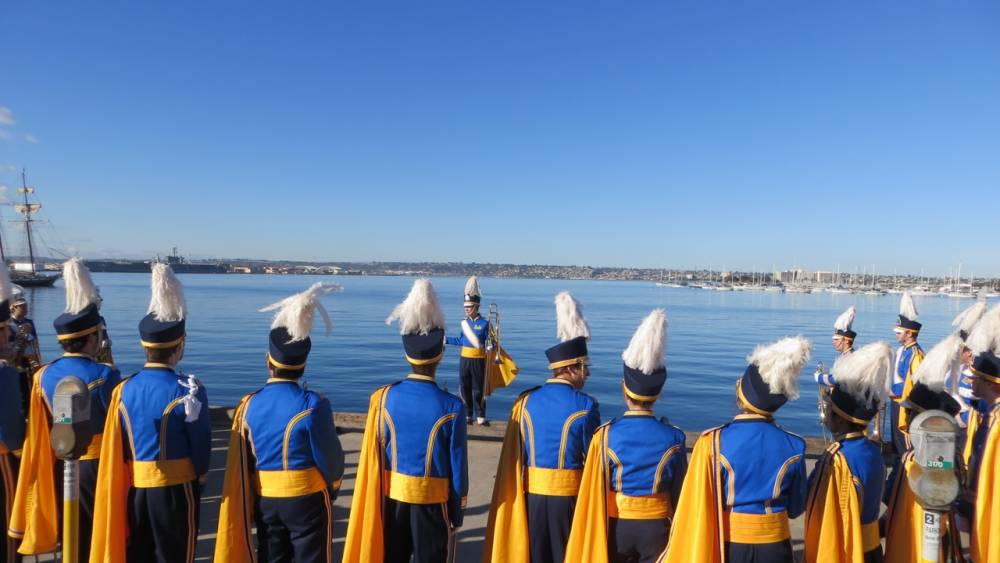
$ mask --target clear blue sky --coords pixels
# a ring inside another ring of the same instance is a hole
[[[875,264],[880,271],[946,273],[950,265],[980,274],[1000,274],[1000,245],[995,226],[1000,200],[1000,6],[995,2],[843,2],[761,1],[733,2],[222,2],[4,2],[0,11],[0,183],[16,188],[15,169],[26,165],[60,244],[83,256],[147,256],[177,245],[188,255],[329,260],[427,260],[770,269],[771,265],[850,270]]]

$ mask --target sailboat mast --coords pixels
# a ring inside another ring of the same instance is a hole
[[[26,182],[26,176],[25,169],[22,169],[22,192],[24,200],[25,212],[25,226],[30,264],[32,275],[36,274],[35,260],[33,250],[33,245],[31,228],[30,223],[32,222],[31,217],[31,207],[29,206],[27,194],[28,194],[28,188]]]

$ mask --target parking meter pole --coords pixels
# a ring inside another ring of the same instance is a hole
[[[940,534],[941,522],[944,514],[938,511],[925,509],[924,514],[921,554],[921,563],[938,563],[940,550]]]
[[[74,459],[66,459],[64,463],[63,500],[63,530],[62,559],[63,563],[78,563],[79,543],[79,461]]]

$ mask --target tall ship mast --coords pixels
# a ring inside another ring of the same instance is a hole
[[[32,224],[38,222],[31,217],[41,209],[41,204],[36,202],[29,202],[28,195],[34,193],[34,188],[27,185],[25,172],[22,168],[22,187],[17,190],[24,200],[13,205],[15,211],[23,216],[23,219],[14,221],[24,223],[25,235],[29,262],[25,264],[15,262],[11,272],[12,282],[27,287],[43,287],[52,286],[60,276],[58,274],[48,275],[38,272],[35,256],[34,241],[32,230]]]

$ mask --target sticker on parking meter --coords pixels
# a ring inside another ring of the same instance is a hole
[[[916,449],[917,462],[922,467],[929,469],[951,470],[954,466],[955,444],[955,435],[951,433],[933,432],[923,432],[921,447]]]
[[[52,414],[53,420],[53,424],[60,424],[71,425],[73,422],[73,396],[65,394],[55,394],[53,402],[53,410]]]

